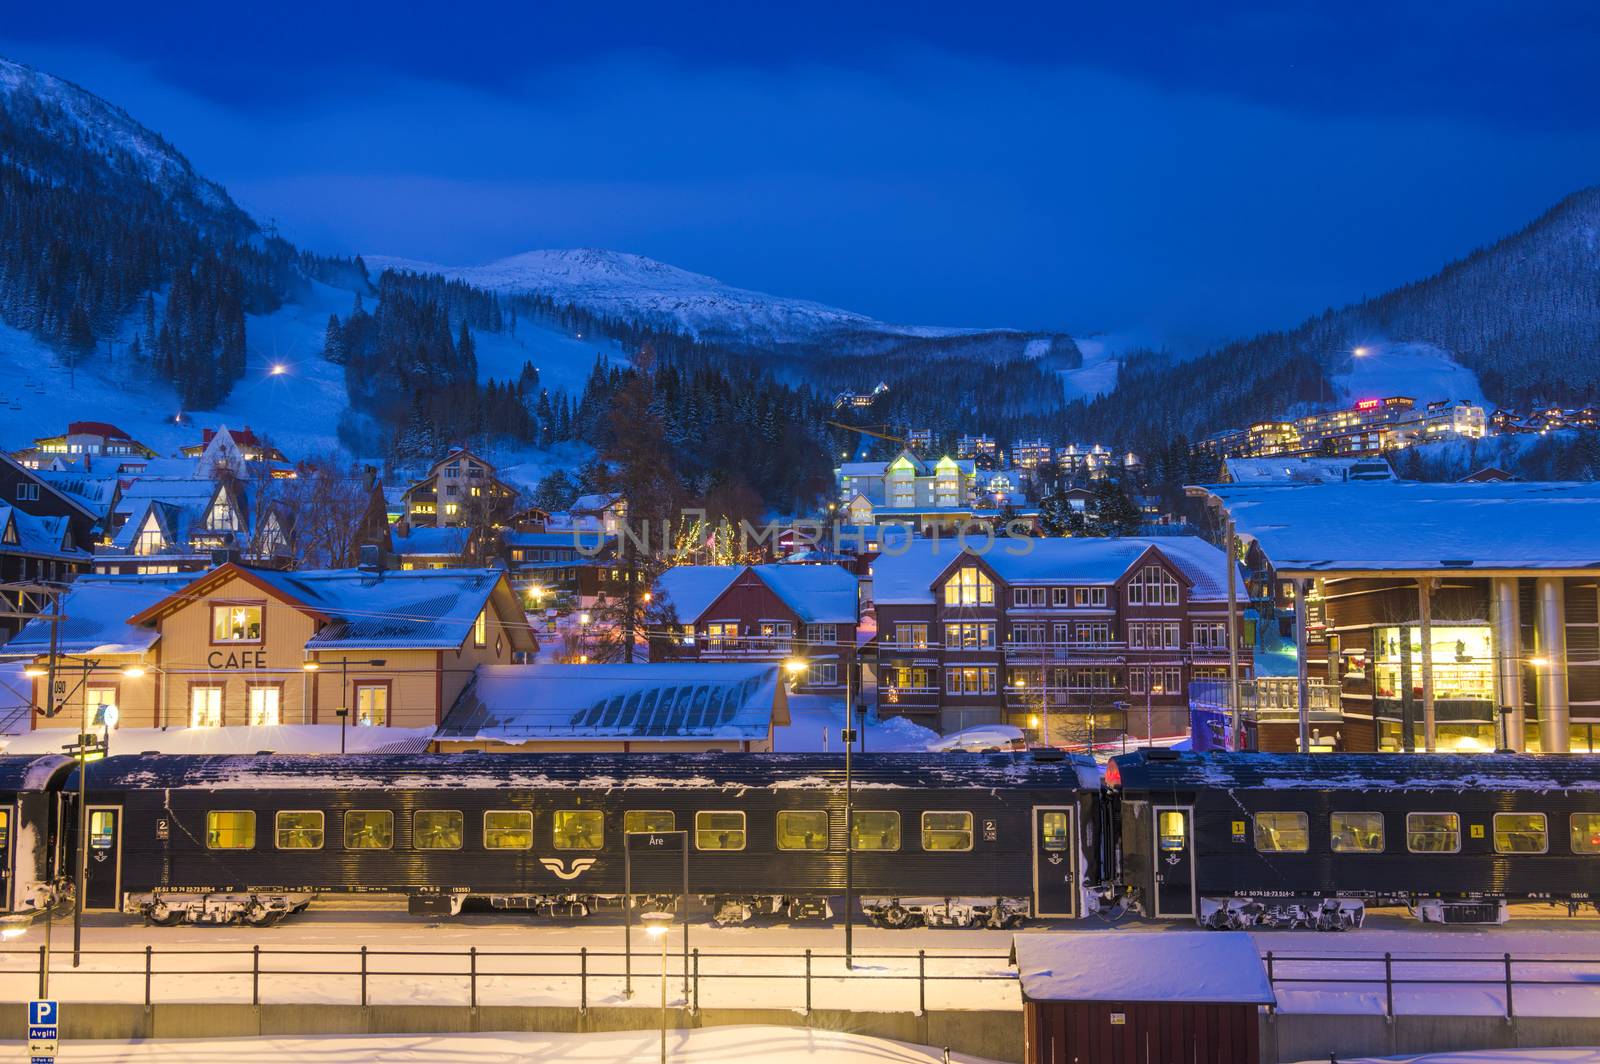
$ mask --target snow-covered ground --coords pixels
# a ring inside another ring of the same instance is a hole
[[[790,695],[789,702],[791,725],[775,729],[774,749],[783,752],[842,752],[840,735],[844,726],[844,705],[842,697],[815,695]],[[900,716],[881,720],[869,714],[864,728],[867,752],[923,752],[941,737],[937,733]]]
[[[78,1064],[216,1064],[282,1064],[286,1061],[315,1061],[319,1064],[527,1064],[627,1064],[656,1058],[660,1045],[658,1032],[649,1030],[582,1034],[548,1033],[509,1033],[229,1039],[178,1039],[135,1042],[74,1041],[62,1047],[62,1059]],[[668,1058],[676,1064],[734,1064],[758,1059],[765,1064],[930,1064],[944,1059],[940,1048],[914,1045],[841,1032],[795,1028],[740,1026],[668,1031]],[[962,1064],[988,1064],[984,1059],[952,1052],[948,1060]],[[18,1043],[6,1044],[17,1060],[24,1055]]]
[[[269,1003],[354,1003],[360,999],[360,947],[369,947],[369,999],[373,1004],[468,1004],[469,949],[477,948],[478,998],[483,1005],[577,1005],[581,997],[579,949],[587,949],[587,1000],[592,1005],[651,1006],[658,984],[659,947],[634,928],[634,998],[624,997],[624,928],[614,913],[579,922],[485,913],[441,921],[409,917],[402,907],[373,911],[381,899],[316,900],[309,911],[270,929],[186,927],[158,929],[121,916],[91,915],[86,922],[84,967],[74,970],[61,951],[69,940],[63,924],[56,928],[52,987],[62,999],[138,1003],[144,999],[144,947],[154,946],[153,993],[156,1002],[250,1002],[252,946],[261,946],[261,999]],[[1349,934],[1273,931],[1252,934],[1260,952],[1272,951],[1279,1006],[1282,1011],[1379,1015],[1384,1011],[1383,953],[1394,954],[1394,978],[1448,980],[1440,983],[1396,983],[1395,1008],[1401,1014],[1504,1015],[1504,953],[1514,956],[1515,1012],[1528,1017],[1600,1015],[1600,918],[1551,917],[1549,909],[1523,907],[1506,928],[1420,927],[1395,911],[1374,912],[1365,928]],[[699,1000],[702,1006],[802,1008],[805,1001],[805,950],[811,949],[813,1007],[908,1012],[918,1008],[917,951],[926,950],[926,1003],[930,1009],[1020,1009],[1019,993],[1008,959],[1012,932],[978,930],[888,930],[855,924],[856,970],[844,967],[842,920],[717,928],[699,911],[691,919],[689,946],[700,951]],[[0,1000],[20,1000],[35,984],[42,928],[0,944]],[[1162,934],[1210,934],[1198,929],[1132,920],[1087,922],[1029,925],[1029,929],[1079,933],[1090,956],[1101,929]],[[682,999],[681,938],[676,928],[669,940],[672,1000]]]
[[[1440,400],[1465,400],[1480,404],[1485,402],[1481,387],[1473,371],[1459,364],[1448,351],[1425,343],[1376,343],[1364,344],[1365,356],[1350,356],[1347,370],[1334,375],[1333,380],[1346,405],[1362,399],[1407,396],[1416,399],[1419,405]]]

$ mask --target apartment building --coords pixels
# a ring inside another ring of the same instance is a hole
[[[431,467],[426,477],[410,486],[403,495],[403,522],[421,527],[446,527],[467,524],[488,524],[498,515],[508,515],[516,496],[515,490],[498,479],[493,466],[464,448],[457,448]]]
[[[903,553],[879,555],[873,562],[879,713],[907,716],[947,731],[990,721],[1016,724],[1061,743],[1128,735],[1174,735],[1187,731],[1187,688],[1194,679],[1222,679],[1228,675],[1226,568],[1222,551],[1195,537],[998,539],[986,551],[965,550],[954,540],[918,539]],[[1244,649],[1240,660],[1247,675],[1252,655]]]

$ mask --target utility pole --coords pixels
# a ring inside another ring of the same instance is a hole
[[[1229,656],[1229,703],[1233,744],[1233,749],[1243,749],[1242,710],[1240,697],[1238,608],[1237,590],[1236,535],[1232,516],[1225,514],[1225,547],[1227,571],[1227,632]]]
[[[845,751],[846,799],[846,842],[844,915],[845,949],[845,960],[847,969],[853,969],[853,854],[854,848],[853,827],[853,785],[851,752],[854,738],[851,727],[853,705],[850,670],[847,665],[843,740]]]

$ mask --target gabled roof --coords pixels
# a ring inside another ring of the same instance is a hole
[[[82,502],[65,492],[60,490],[52,483],[38,476],[36,472],[22,465],[4,452],[0,452],[0,463],[11,468],[13,472],[30,482],[38,485],[43,489],[92,520],[98,519],[100,515]]]
[[[806,624],[853,624],[859,621],[859,578],[838,565],[805,565],[776,563],[751,566],[751,570]]]
[[[437,738],[456,740],[488,739],[514,743],[544,740],[614,738],[649,741],[692,739],[765,740],[774,724],[788,724],[786,694],[775,664],[657,664],[623,665],[561,665],[481,666],[437,731]]]
[[[731,584],[744,567],[736,565],[679,566],[666,570],[657,578],[657,594],[673,607],[680,623],[693,624]]]
[[[455,649],[470,637],[474,621],[496,594],[501,596],[501,615],[520,620],[522,613],[503,569],[451,569],[371,572],[359,569],[283,571],[250,568],[229,562],[203,575],[129,619],[130,624],[152,624],[162,615],[204,597],[212,587],[236,577],[322,621],[324,626],[305,644],[308,650],[339,649]],[[536,650],[536,643],[527,627],[514,622],[506,628],[513,650]]]
[[[64,516],[33,515],[6,503],[0,503],[0,553],[13,553],[62,559],[87,561],[90,557],[90,553],[71,544],[70,520]],[[15,534],[16,543],[9,543],[8,529]]]
[[[995,540],[987,549],[973,550],[1006,584],[1113,584],[1153,549],[1166,557],[1191,588],[1192,599],[1217,602],[1226,598],[1226,568],[1222,551],[1196,536],[1164,537],[1044,537]],[[957,537],[915,538],[904,552],[885,551],[873,560],[873,599],[876,604],[921,604],[934,602],[933,584],[962,552]],[[974,548],[986,548],[987,540],[976,536],[967,538]]]

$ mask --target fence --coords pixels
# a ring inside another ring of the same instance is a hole
[[[1455,1010],[1433,1001],[1428,1008],[1411,1010],[1449,1014],[1470,1004],[1464,991],[1482,990],[1486,999],[1501,1006],[1501,1013],[1507,1021],[1517,1018],[1519,1000],[1540,1010],[1537,1015],[1600,1015],[1600,959],[1566,956],[1458,955],[1366,954],[1321,955],[1267,951],[1264,955],[1267,976],[1283,1004],[1281,991],[1295,992],[1305,989],[1346,997],[1382,989],[1382,1013],[1390,1019],[1396,1016],[1396,992],[1415,991],[1424,998],[1431,989],[1448,988]],[[1290,999],[1295,1011],[1340,1011],[1302,1007],[1313,1003]]]
[[[245,949],[118,949],[82,951],[83,967],[71,967],[69,950],[0,949],[0,993],[12,1000],[37,985],[42,997],[47,964],[52,993],[80,1000],[156,1005],[202,1001],[212,1004],[314,1003],[374,1005],[426,1001],[432,1004],[528,1004],[588,1007],[626,1000],[630,980],[641,1004],[655,1004],[662,974],[659,952],[589,949],[536,951],[359,949],[264,948],[258,945]],[[846,968],[844,953],[808,949],[778,953],[710,951],[668,952],[665,978],[678,1003],[698,1013],[703,994],[726,988],[738,1003],[790,1009],[861,1006],[928,1012],[930,991],[960,983],[955,1005],[941,999],[935,1006],[960,1009],[1018,1008],[1016,978],[1007,955],[927,950],[853,954],[854,968]],[[987,995],[973,993],[979,985],[993,989]],[[829,1002],[814,1000],[826,990]]]

